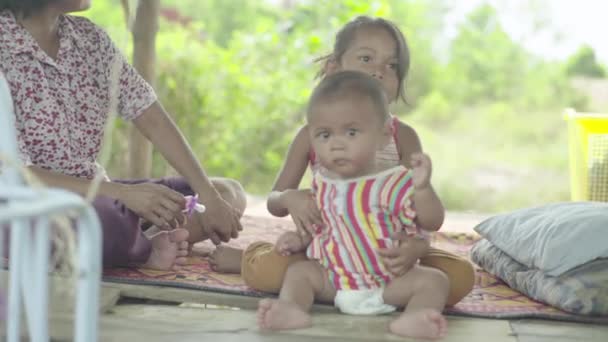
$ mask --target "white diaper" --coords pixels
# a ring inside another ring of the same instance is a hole
[[[358,290],[338,290],[333,304],[343,313],[355,315],[374,315],[390,313],[396,310],[396,307],[384,303],[383,298],[383,288],[376,288],[378,289]]]

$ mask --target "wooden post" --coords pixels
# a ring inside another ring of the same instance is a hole
[[[154,86],[155,76],[155,41],[158,28],[158,20],[160,8],[160,0],[139,0],[137,6],[136,14],[132,32],[134,48],[133,59],[133,64],[135,68],[147,82]],[[149,141],[142,135],[137,130],[133,124],[130,128],[129,151],[129,176],[135,178],[149,178],[151,174],[152,158],[152,147]]]

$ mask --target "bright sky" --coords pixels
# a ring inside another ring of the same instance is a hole
[[[542,1],[526,0],[487,0],[498,9],[499,15],[504,28],[515,40],[520,42],[531,51],[547,58],[556,59],[561,59],[570,55],[574,52],[583,44],[589,44],[595,51],[598,58],[604,65],[608,65],[608,0],[546,0]],[[453,36],[459,22],[463,20],[467,13],[485,0],[456,0],[450,3],[454,10],[447,22],[447,35]],[[540,20],[540,27],[549,27],[534,34],[534,22]],[[534,11],[534,6],[544,5]]]

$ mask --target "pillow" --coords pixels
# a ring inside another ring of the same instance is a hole
[[[514,259],[530,268],[537,268],[553,276],[558,276],[569,270],[595,259],[608,257],[608,203],[594,202],[566,202],[546,205],[539,207],[522,209],[509,213],[494,216],[482,222],[474,228],[476,232],[487,239],[493,244]]]
[[[538,301],[546,303],[567,312],[584,315],[595,315],[604,316],[608,314],[608,259],[599,259],[585,264],[565,273],[558,277],[552,277],[537,269],[531,269],[517,262],[492,244],[488,240],[482,239],[475,244],[471,251],[471,259],[481,267],[490,273],[500,278],[512,288]]]

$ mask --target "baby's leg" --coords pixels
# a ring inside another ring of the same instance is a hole
[[[456,304],[472,291],[475,281],[475,271],[471,262],[462,257],[446,251],[432,247],[431,246],[426,256],[420,259],[420,265],[441,270],[445,273],[450,281],[450,290],[446,305],[450,306]]]
[[[336,293],[325,272],[316,261],[302,261],[290,265],[285,276],[284,282],[278,299],[264,299],[260,301],[258,309],[258,324],[260,328],[271,330],[280,330],[297,329],[310,327],[312,323],[309,311],[315,299],[316,298],[325,301],[332,301]]]
[[[444,337],[447,331],[447,322],[441,313],[445,305],[449,291],[449,281],[446,275],[441,271],[426,267],[416,266],[403,276],[395,279],[387,286],[383,295],[385,303],[397,306],[406,306],[404,313],[389,324],[389,330],[393,333],[401,336],[417,338],[436,339]]]

